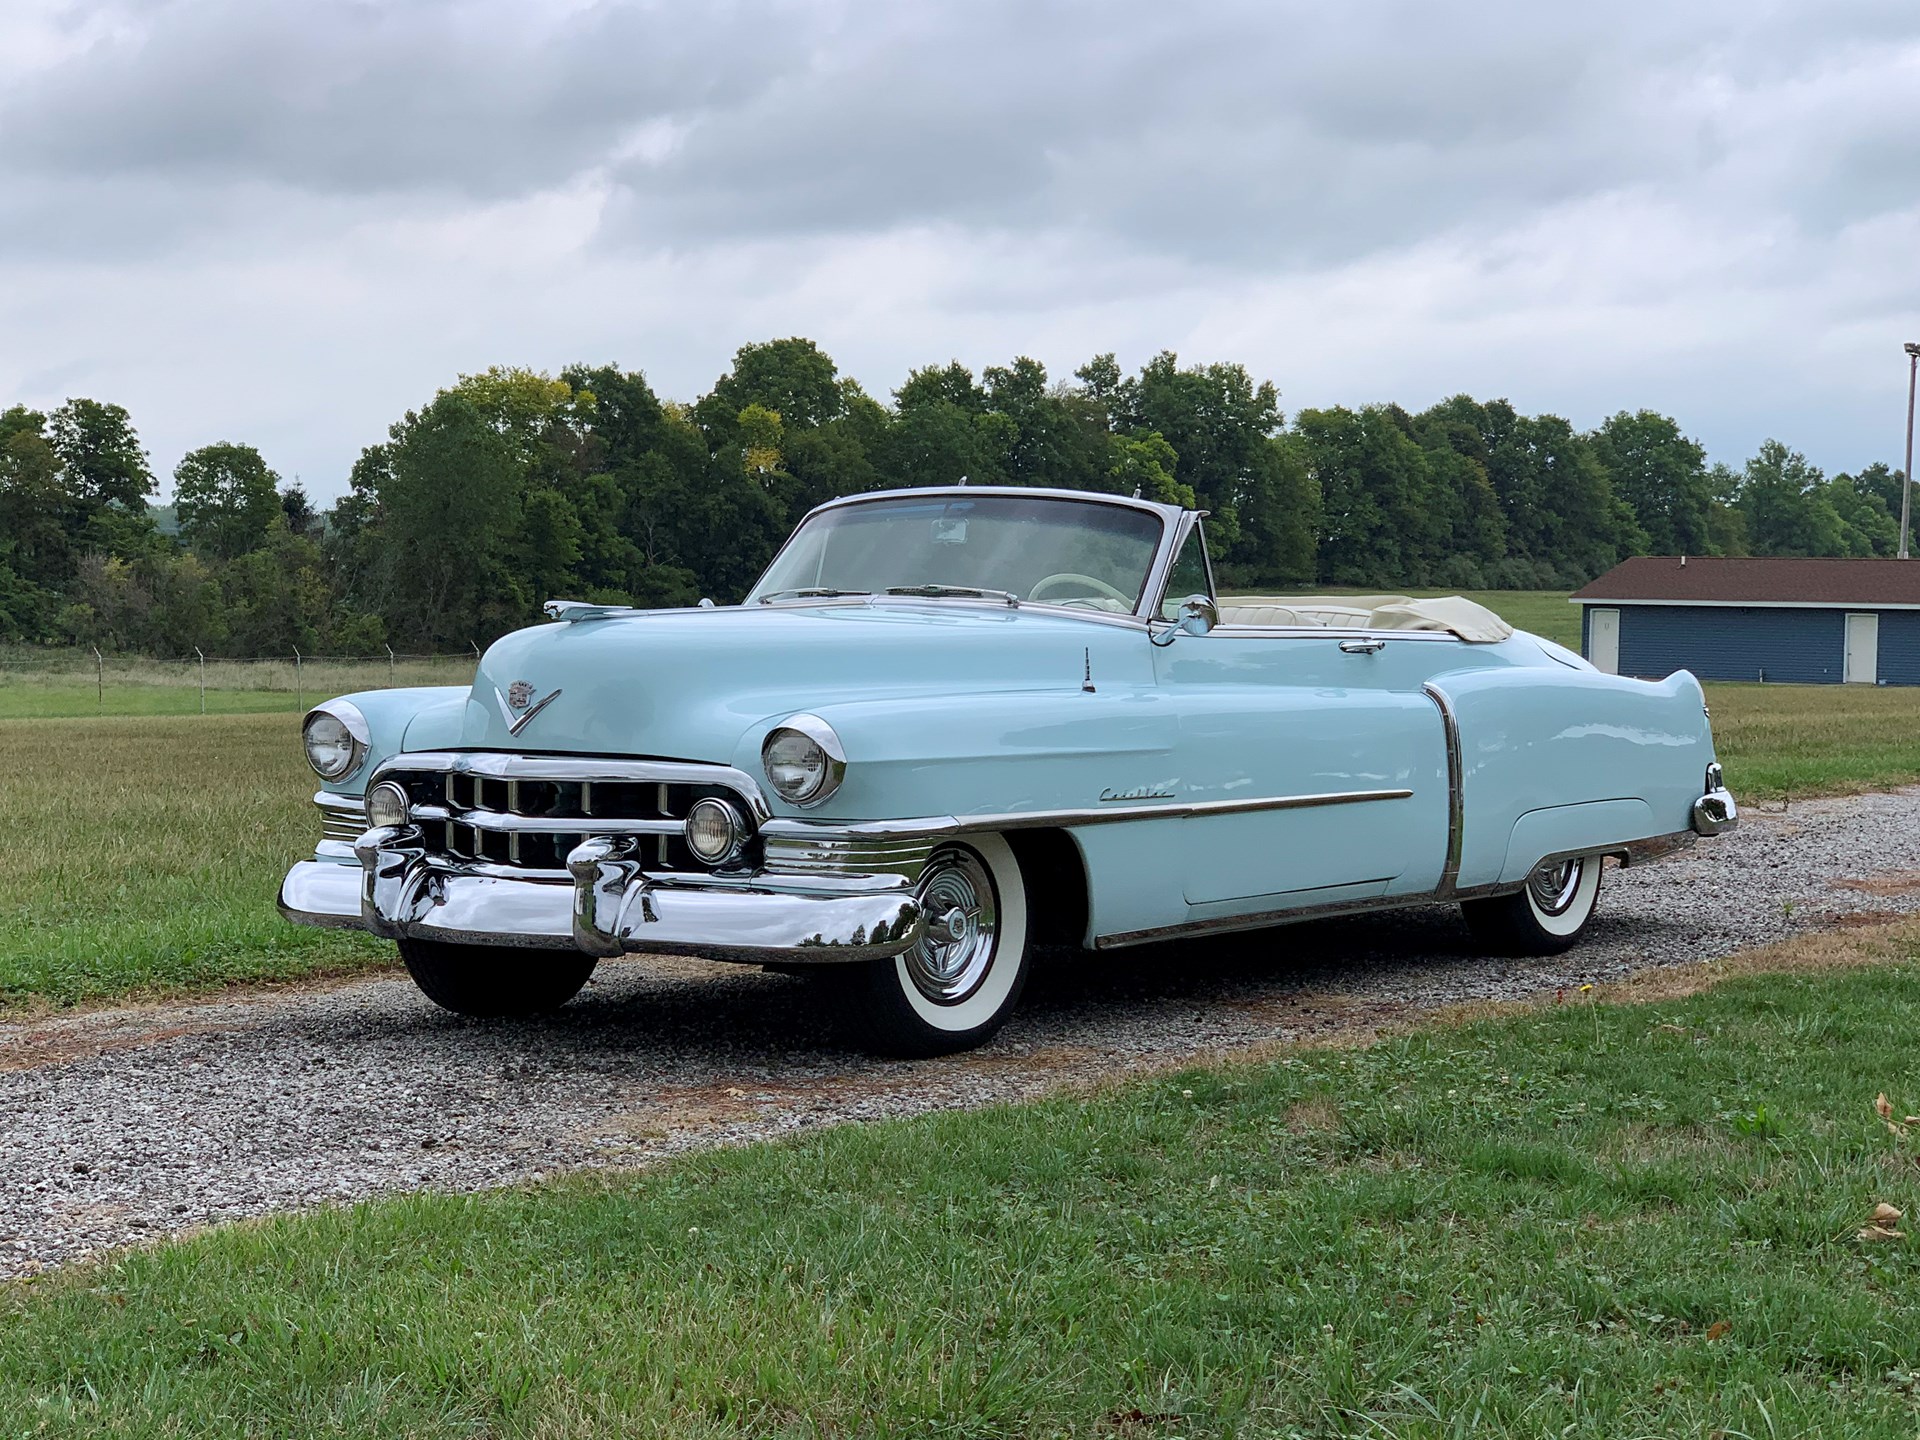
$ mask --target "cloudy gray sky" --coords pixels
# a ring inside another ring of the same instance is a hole
[[[194,444],[246,439],[320,496],[339,493],[356,452],[456,374],[493,365],[618,360],[685,400],[707,389],[741,342],[809,334],[878,396],[920,363],[1038,357],[1061,377],[1094,352],[1239,360],[1280,387],[1286,408],[1392,399],[1417,407],[1462,389],[1592,424],[1618,408],[1658,407],[1734,464],[1772,434],[1832,470],[1899,456],[1905,401],[1904,339],[1920,339],[1920,14],[1913,0],[1618,0],[1611,5],[1263,0],[854,0],[456,3],[452,0],[0,0],[0,406],[90,395],[128,405],[163,475]]]

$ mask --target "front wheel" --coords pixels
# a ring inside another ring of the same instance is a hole
[[[1006,841],[994,834],[939,846],[930,857],[917,889],[925,924],[924,934],[914,947],[898,956],[866,963],[853,975],[856,1004],[872,1049],[901,1057],[923,1057],[971,1049],[990,1039],[1004,1024],[1024,989],[1029,960],[1027,897],[1019,865]]]
[[[1478,942],[1495,953],[1524,956],[1541,956],[1564,952],[1578,941],[1594,913],[1604,860],[1599,855],[1544,863],[1534,870],[1519,893],[1461,903],[1463,916]]]
[[[418,988],[439,1007],[479,1019],[541,1014],[560,1008],[584,986],[595,966],[594,957],[571,951],[534,950],[400,938],[399,953]]]

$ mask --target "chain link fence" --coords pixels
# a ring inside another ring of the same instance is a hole
[[[376,656],[311,655],[296,651],[284,656],[225,657],[196,652],[183,657],[161,658],[105,653],[93,649],[56,651],[0,647],[0,716],[219,713],[300,710],[334,695],[383,687],[469,684],[479,657],[478,648],[456,653],[407,653],[385,649]]]

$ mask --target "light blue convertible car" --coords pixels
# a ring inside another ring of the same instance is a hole
[[[1698,682],[1684,671],[1656,683],[1611,676],[1467,601],[1382,597],[1216,599],[1200,514],[1123,496],[959,486],[846,497],[809,514],[741,606],[652,611],[553,601],[552,622],[505,636],[484,654],[471,687],[371,691],[321,704],[304,722],[325,838],[284,880],[279,906],[289,919],[392,937],[419,987],[438,1004],[475,1016],[537,1012],[565,1003],[603,957],[666,952],[835,971],[877,1049],[923,1055],[974,1046],[996,1032],[1019,998],[1036,943],[1102,949],[1390,907],[1457,901],[1482,944],[1515,954],[1568,947],[1593,915],[1604,856],[1634,864],[1734,826]]]

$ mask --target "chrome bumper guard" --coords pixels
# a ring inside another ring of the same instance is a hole
[[[1711,836],[1722,834],[1737,828],[1739,821],[1737,803],[1724,785],[1724,779],[1720,765],[1716,762],[1708,767],[1704,793],[1693,802],[1690,819],[1691,828],[1700,835]]]
[[[283,881],[278,908],[294,923],[363,929],[380,936],[532,948],[578,949],[603,958],[634,952],[680,953],[754,962],[845,963],[895,956],[918,942],[925,927],[910,875],[672,875],[650,873],[637,861],[634,840],[629,836],[592,837],[569,853],[566,874],[529,875],[430,855],[417,825],[366,830],[352,845],[359,865],[314,860],[296,864]]]

